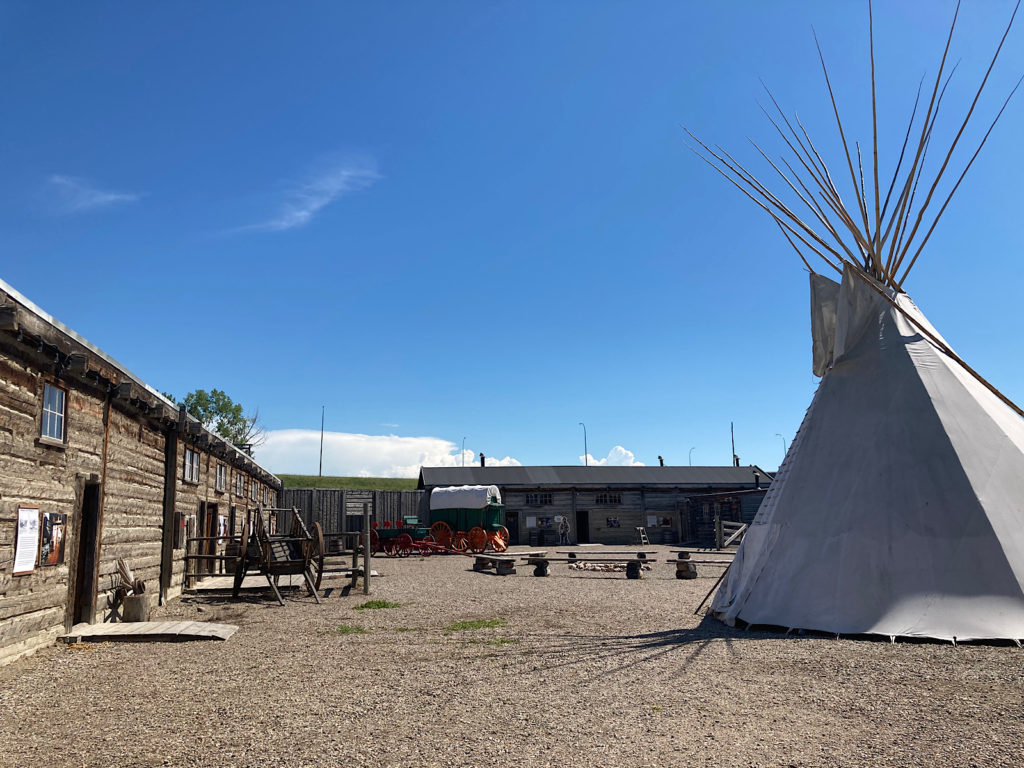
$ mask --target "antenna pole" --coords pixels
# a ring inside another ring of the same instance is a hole
[[[324,428],[325,406],[322,406],[322,420],[321,427],[320,446],[319,467],[318,476],[322,479],[322,462],[323,450]]]

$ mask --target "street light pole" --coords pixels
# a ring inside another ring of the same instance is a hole
[[[585,466],[589,466],[589,455],[587,445],[587,432],[585,424],[583,422],[579,422],[579,426],[583,427],[584,434],[585,452],[584,456],[585,460]]]
[[[692,466],[692,453],[694,449],[695,451],[695,446],[689,449],[689,465]]]
[[[784,450],[784,459],[787,452],[788,454],[788,449],[786,441],[784,436],[780,433],[776,433],[776,436],[780,437],[782,439]]]
[[[325,406],[326,405],[322,405],[322,420],[321,427],[320,446],[319,467],[318,476],[322,479],[322,460],[323,450],[324,428]],[[319,486],[319,480],[318,483]]]

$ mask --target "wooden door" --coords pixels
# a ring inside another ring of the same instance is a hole
[[[72,624],[84,623],[93,623],[95,619],[95,605],[97,578],[100,499],[100,483],[87,483],[84,489],[81,509],[78,518],[74,591],[72,605]]]
[[[576,515],[576,542],[579,544],[590,543],[590,533],[589,510],[577,510]]]

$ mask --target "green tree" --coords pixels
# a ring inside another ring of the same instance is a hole
[[[241,404],[235,402],[223,391],[216,389],[208,391],[200,389],[188,393],[178,405],[184,405],[189,414],[198,419],[206,428],[236,445],[258,446],[265,440],[264,431],[259,422],[259,414],[258,409],[246,415]]]

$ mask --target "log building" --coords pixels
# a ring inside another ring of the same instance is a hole
[[[147,592],[163,602],[180,593],[184,571],[185,536],[240,533],[248,509],[275,503],[282,483],[245,453],[209,431],[126,368],[0,281],[0,664],[48,644],[75,624],[110,619],[116,561],[122,557],[147,586]]]
[[[563,519],[569,523],[571,543],[630,544],[635,541],[637,526],[645,528],[652,544],[674,544],[678,542],[706,543],[709,531],[713,537],[715,515],[723,520],[748,522],[752,520],[772,478],[762,469],[753,465],[744,467],[722,466],[611,466],[422,467],[417,487],[428,492],[437,487],[457,485],[495,485],[500,489],[505,507],[504,520],[513,544],[543,546],[559,542],[558,528]],[[421,517],[429,520],[429,501],[424,501]]]

